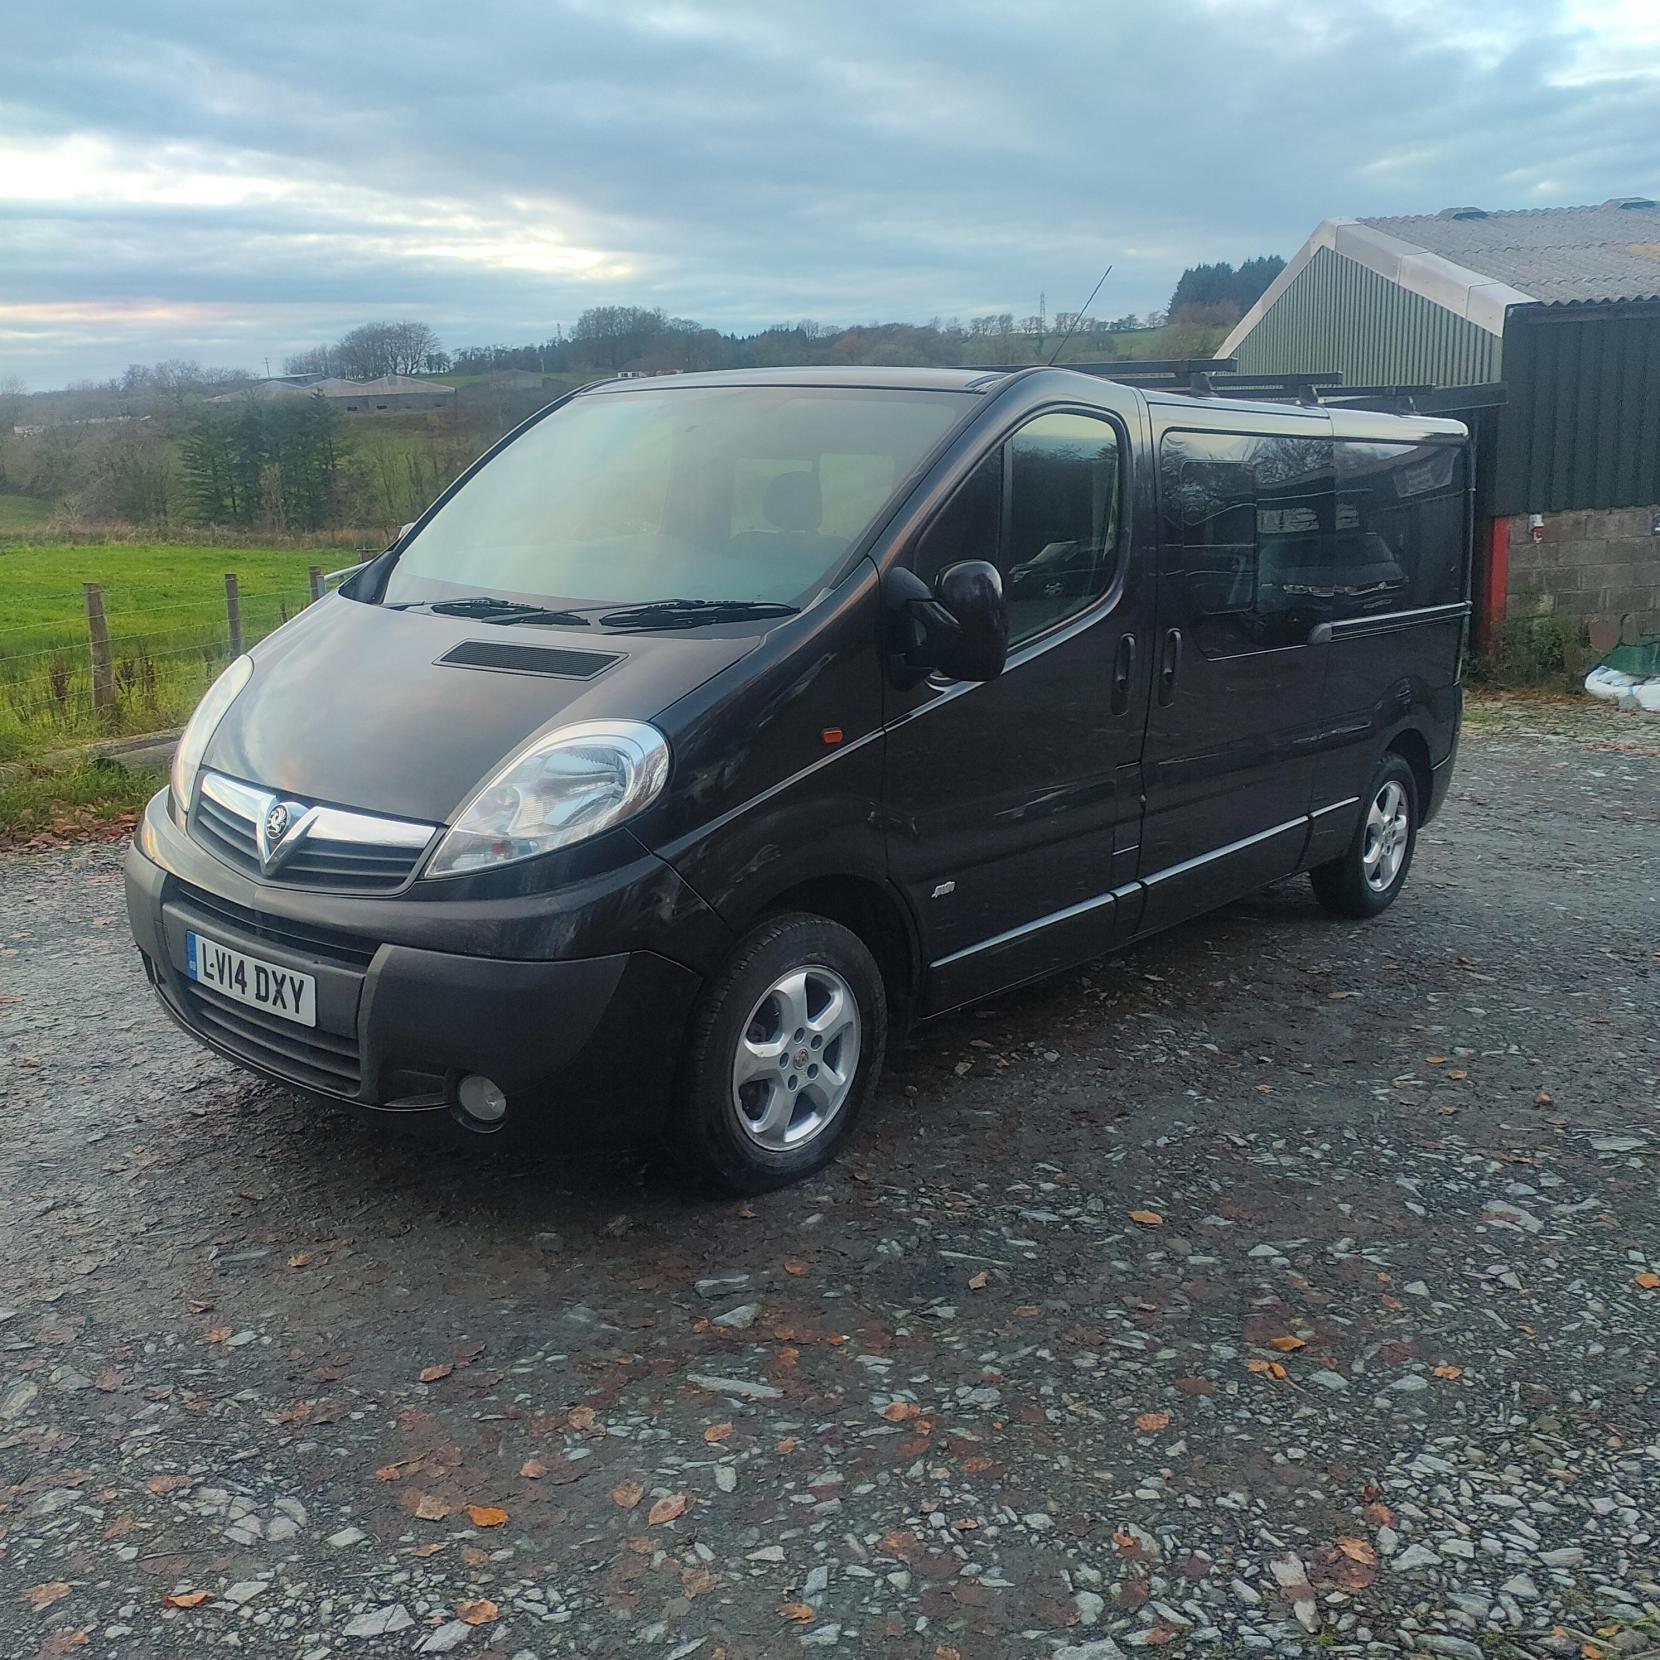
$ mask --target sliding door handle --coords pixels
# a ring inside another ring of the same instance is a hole
[[[1137,650],[1137,642],[1134,634],[1126,633],[1119,641],[1116,653],[1112,687],[1111,707],[1114,714],[1123,715],[1127,710],[1131,699]]]
[[[1177,686],[1183,647],[1183,637],[1180,628],[1171,628],[1165,633],[1161,655],[1158,682],[1158,701],[1161,707],[1168,707],[1173,700]]]

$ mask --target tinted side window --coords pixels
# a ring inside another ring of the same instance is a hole
[[[1313,627],[1329,616],[1329,578],[1326,547],[1332,519],[1332,452],[1329,440],[1177,432],[1166,437],[1161,450],[1161,490],[1167,540],[1179,547],[1185,576],[1186,626],[1201,651],[1214,658],[1305,644]]]
[[[1088,608],[1111,587],[1117,568],[1122,490],[1120,452],[1116,429],[1107,421],[1087,415],[1059,412],[1037,417],[1016,432],[1009,442],[1010,511],[1002,568],[1010,603],[1011,643],[1019,643]]]
[[[1336,442],[1337,503],[1333,553],[1333,616],[1338,619],[1375,615],[1456,602],[1464,598],[1465,542],[1465,456],[1456,447],[1342,440]]]
[[[932,587],[942,571],[953,564],[971,559],[996,563],[1000,546],[1003,491],[1003,451],[1001,447],[986,457],[960,486],[922,536],[914,560],[914,572]]]

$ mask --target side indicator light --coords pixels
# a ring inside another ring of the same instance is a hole
[[[833,746],[841,744],[844,739],[843,729],[836,727],[827,727],[821,731],[821,739],[826,746]]]

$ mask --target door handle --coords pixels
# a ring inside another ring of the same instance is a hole
[[[1111,709],[1114,714],[1126,713],[1130,701],[1138,643],[1134,634],[1126,633],[1121,638],[1117,646],[1112,686]]]
[[[1182,633],[1179,628],[1170,628],[1164,638],[1159,673],[1158,703],[1163,707],[1168,707],[1173,700],[1176,688],[1183,646]]]

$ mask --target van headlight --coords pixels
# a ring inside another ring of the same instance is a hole
[[[254,664],[249,656],[243,655],[233,660],[210,686],[187,723],[177,744],[169,777],[170,802],[175,820],[182,826],[190,808],[197,774],[207,747],[218,725],[251,676]]]
[[[609,829],[645,808],[662,792],[669,771],[668,742],[656,728],[641,721],[587,721],[556,729],[517,753],[471,797],[441,841],[425,874],[429,877],[447,876],[525,859],[563,848]]]

